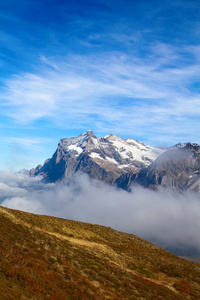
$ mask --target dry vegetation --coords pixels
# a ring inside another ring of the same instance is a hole
[[[184,299],[200,299],[200,265],[177,257],[150,243],[135,236],[115,231],[111,228],[79,222],[32,214],[0,207],[0,291],[0,299],[58,299],[62,300],[69,299]]]

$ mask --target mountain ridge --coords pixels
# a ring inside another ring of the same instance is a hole
[[[107,183],[114,183],[116,179],[125,173],[129,172],[135,174],[144,166],[148,166],[163,150],[158,148],[151,147],[132,139],[128,139],[124,140],[117,136],[111,134],[107,135],[103,138],[98,138],[89,130],[75,138],[67,139],[61,139],[57,149],[52,158],[46,160],[43,166],[39,165],[34,169],[30,170],[29,175],[43,175],[47,181],[54,182],[70,178],[75,172],[80,171],[88,173],[91,177],[105,181]]]
[[[174,147],[169,148],[169,150],[161,154],[150,166],[140,173],[136,181],[146,187],[155,188],[160,185],[164,187],[172,187],[178,190],[187,190],[200,191],[200,147],[198,144],[186,143],[184,145],[182,144],[175,145]]]
[[[170,187],[174,189],[183,190],[190,189],[196,191],[200,191],[200,146],[195,143],[180,143],[166,149],[157,148],[148,146],[133,139],[128,139],[124,140],[117,136],[109,134],[102,138],[96,137],[90,129],[77,137],[61,139],[57,149],[51,158],[46,160],[44,164],[32,169],[27,173],[32,176],[42,175],[45,182],[57,182],[69,180],[75,173],[80,172],[86,173],[91,177],[119,187],[128,190],[130,189],[132,184],[139,184],[147,188],[151,188],[155,189],[159,186]]]

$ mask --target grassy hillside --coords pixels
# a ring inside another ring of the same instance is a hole
[[[69,299],[184,299],[200,299],[200,265],[177,257],[142,239],[132,235],[119,232],[107,227],[78,222],[45,216],[41,216],[0,207],[0,299],[58,299],[62,300]]]

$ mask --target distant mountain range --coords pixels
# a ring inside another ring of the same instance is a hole
[[[44,177],[44,181],[49,182],[53,182],[68,181],[75,173],[80,172],[86,173],[91,177],[119,187],[128,190],[131,188],[132,184],[139,184],[147,188],[156,189],[158,186],[169,187],[180,190],[188,190],[200,191],[200,147],[198,144],[186,143],[181,143],[166,149],[162,149],[148,146],[133,139],[128,139],[124,140],[117,136],[110,134],[102,138],[96,137],[90,130],[77,137],[61,139],[57,149],[51,158],[46,160],[43,166],[41,165],[28,171],[24,171],[32,176],[41,175]]]

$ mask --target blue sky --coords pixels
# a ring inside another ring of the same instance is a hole
[[[9,0],[0,2],[0,109],[0,141],[1,157],[0,170],[8,169],[16,171],[24,167],[31,168],[51,157],[56,148],[60,138],[76,136],[90,129],[98,136],[104,136],[109,133],[116,134],[123,138],[133,138],[153,146],[170,146],[179,142],[195,142],[200,144],[200,8],[199,0],[177,0],[173,1],[163,0],[138,0],[92,1]]]

